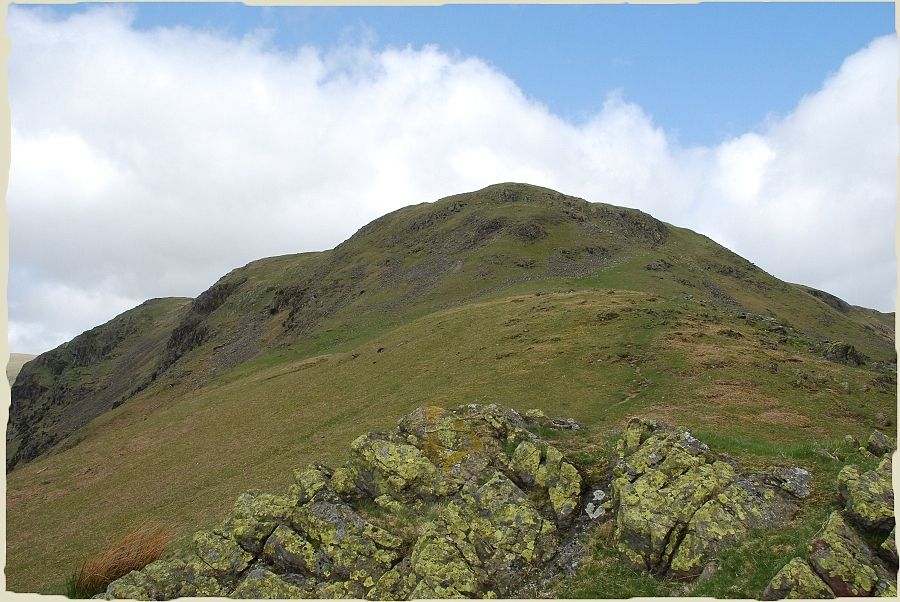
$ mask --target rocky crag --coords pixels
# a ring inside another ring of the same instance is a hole
[[[318,463],[295,472],[295,482],[285,495],[247,491],[220,528],[195,534],[190,555],[159,560],[112,583],[103,598],[169,599],[181,596],[223,596],[251,598],[342,598],[399,599],[462,597],[511,597],[535,594],[551,578],[578,566],[586,534],[607,522],[614,530],[613,542],[625,562],[660,576],[691,579],[703,573],[719,548],[758,528],[776,528],[791,518],[809,492],[811,475],[801,467],[773,468],[763,472],[744,471],[732,458],[716,453],[688,433],[645,419],[632,419],[624,430],[603,477],[592,483],[559,450],[536,434],[552,429],[579,429],[573,420],[552,420],[536,409],[522,415],[504,406],[470,404],[451,410],[434,407],[420,408],[408,415],[389,433],[368,433],[353,441],[348,462],[334,470]],[[864,498],[870,477],[846,471],[847,499]],[[857,507],[874,508],[873,504],[860,502]]]

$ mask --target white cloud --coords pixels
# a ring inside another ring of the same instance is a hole
[[[854,303],[892,310],[896,277],[893,246],[897,142],[895,119],[896,41],[883,37],[850,58],[822,88],[801,101],[793,113],[713,148],[681,148],[640,108],[615,91],[595,116],[576,127],[520,91],[514,82],[479,59],[448,55],[435,47],[379,50],[350,43],[328,54],[309,47],[288,55],[269,49],[264,33],[234,40],[184,28],[134,31],[127,9],[105,8],[59,20],[45,11],[12,7],[9,14],[13,162],[8,197],[11,235],[10,346],[14,351],[44,351],[148,297],[197,294],[230,269],[262,256],[332,247],[373,218],[399,207],[503,181],[527,181],[593,200],[638,207],[672,223],[705,232],[779,277],[822,287]]]

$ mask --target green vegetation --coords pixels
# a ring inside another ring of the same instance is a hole
[[[416,406],[499,402],[521,410],[540,408],[550,416],[570,416],[586,425],[586,433],[561,433],[552,443],[567,452],[567,440],[580,442],[573,460],[583,472],[600,472],[609,456],[611,439],[631,415],[641,415],[684,426],[701,439],[749,464],[802,465],[814,473],[814,494],[796,525],[776,535],[748,539],[723,553],[723,566],[734,567],[749,558],[767,568],[798,554],[833,506],[833,481],[841,465],[814,451],[836,449],[847,433],[863,439],[878,425],[877,414],[896,416],[895,384],[884,384],[894,369],[893,315],[855,308],[842,312],[798,286],[781,282],[701,235],[663,224],[639,212],[584,202],[542,189],[511,184],[403,209],[375,221],[332,251],[262,259],[227,274],[219,283],[238,283],[214,310],[187,324],[188,300],[167,300],[169,310],[97,363],[64,368],[71,388],[101,384],[126,390],[148,383],[118,407],[106,406],[57,442],[55,448],[7,474],[7,587],[15,591],[64,592],[66,576],[59,571],[148,519],[172,524],[181,547],[195,530],[219,524],[240,493],[254,486],[269,491],[288,487],[292,470],[315,460],[340,465],[350,442],[363,432],[387,429]],[[594,559],[560,592],[573,596],[663,595],[677,586],[623,568],[599,542]],[[742,570],[738,580],[726,583],[723,570],[695,590],[694,595],[755,596],[764,568],[756,575]],[[184,352],[156,378],[150,379],[178,324],[199,335],[197,347],[175,340]],[[846,341],[870,358],[863,367],[826,361],[821,350],[825,341]],[[33,361],[26,368],[34,381],[53,385],[53,372]]]

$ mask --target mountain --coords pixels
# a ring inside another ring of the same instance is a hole
[[[99,546],[98,534],[120,535],[133,520],[160,519],[185,536],[196,527],[216,523],[236,495],[248,488],[284,486],[292,468],[313,460],[335,461],[358,432],[386,428],[417,406],[491,402],[573,416],[599,438],[633,414],[654,416],[710,433],[743,453],[765,457],[796,453],[790,444],[800,433],[825,445],[846,435],[866,436],[882,417],[896,415],[894,315],[853,307],[828,294],[781,281],[700,234],[662,222],[642,212],[584,200],[525,184],[504,184],[398,210],[372,222],[332,250],[262,259],[230,272],[195,299],[154,299],[26,364],[15,384],[7,435],[9,588],[58,592],[63,578],[57,566]]]
[[[10,353],[6,369],[7,380],[10,384],[14,383],[17,376],[24,364],[37,356],[33,354],[15,353]]]

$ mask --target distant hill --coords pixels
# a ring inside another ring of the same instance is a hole
[[[98,530],[119,537],[135,517],[160,519],[183,534],[219,521],[233,496],[253,486],[272,491],[297,467],[312,460],[335,461],[359,432],[386,428],[419,405],[451,406],[476,401],[575,417],[600,438],[636,413],[682,424],[760,462],[781,461],[798,453],[791,440],[840,441],[846,433],[865,437],[883,416],[896,416],[894,315],[850,306],[835,297],[780,280],[704,236],[631,209],[596,203],[526,184],[503,184],[397,210],[368,224],[333,250],[260,259],[230,272],[195,299],[152,299],[26,364],[15,383],[7,435],[9,587],[17,591],[60,591],[59,565],[96,546]]]
[[[24,364],[38,356],[33,354],[15,353],[10,353],[6,369],[7,379],[11,385],[14,383],[17,376]]]

